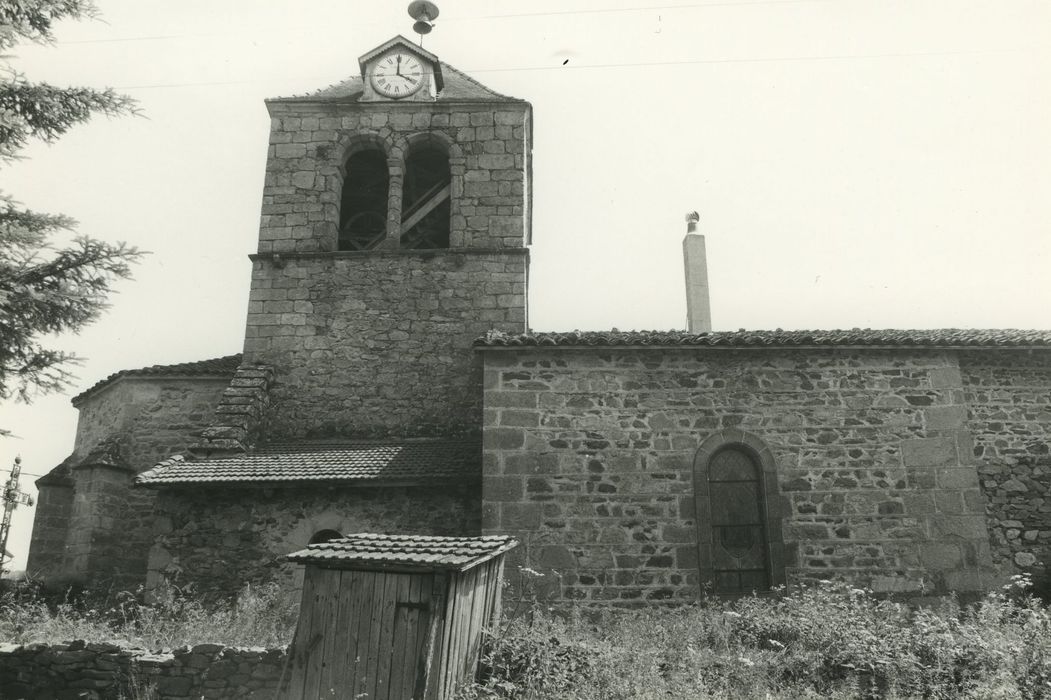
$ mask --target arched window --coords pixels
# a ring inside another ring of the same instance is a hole
[[[447,153],[439,146],[432,144],[424,144],[413,149],[406,158],[401,231],[401,247],[409,249],[449,248],[451,177]]]
[[[754,590],[769,590],[770,578],[762,481],[758,466],[748,453],[736,447],[728,447],[717,452],[710,462],[708,470],[708,492],[711,517],[713,585],[716,593],[748,593]]]
[[[388,172],[386,156],[380,149],[370,148],[353,153],[347,161],[342,191],[338,248],[342,250],[367,250],[375,247],[385,239],[388,205]]]
[[[315,533],[309,540],[308,544],[315,544],[328,542],[335,539],[339,539],[344,536],[336,530],[328,529],[324,529]]]
[[[724,430],[705,441],[694,459],[694,494],[701,580],[715,594],[747,594],[756,591],[766,591],[785,582],[784,550],[774,455],[756,436],[737,430]]]

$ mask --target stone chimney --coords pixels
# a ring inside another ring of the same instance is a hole
[[[691,333],[703,333],[712,331],[705,243],[703,235],[697,234],[698,212],[691,212],[686,215],[687,233],[683,240],[683,248],[687,304],[687,330]]]

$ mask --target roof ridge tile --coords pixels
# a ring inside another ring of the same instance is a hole
[[[511,335],[498,332],[490,332],[474,341],[474,347],[586,347],[633,346],[656,347],[679,346],[702,347],[787,347],[838,346],[905,347],[923,346],[932,347],[1051,347],[1051,330],[993,329],[967,329],[946,328],[905,330],[896,329],[806,330],[785,331],[780,329],[772,331],[757,330],[717,331],[694,333],[682,330],[658,331],[620,331],[615,329],[608,331],[532,332]]]
[[[202,360],[177,363],[166,365],[156,364],[135,369],[125,369],[111,374],[75,396],[71,400],[74,404],[87,396],[122,377],[133,376],[165,376],[188,375],[213,376],[233,375],[244,358],[240,352],[230,355]]]

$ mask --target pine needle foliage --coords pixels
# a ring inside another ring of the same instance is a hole
[[[79,331],[102,315],[117,280],[130,277],[131,267],[142,255],[136,248],[80,235],[61,245],[53,243],[57,237],[68,237],[76,222],[68,217],[26,210],[8,195],[0,191],[0,401],[14,396],[27,401],[34,394],[64,389],[71,379],[70,368],[78,360],[73,354],[47,347],[47,335]],[[60,87],[30,81],[10,66],[6,56],[0,56],[0,165],[11,162],[32,139],[50,143],[96,113],[111,116],[135,112],[134,101],[109,89],[100,90],[86,87]],[[95,7],[89,0],[0,0],[0,51],[6,52],[20,41],[52,43],[54,22],[64,19],[81,19],[95,16]]]

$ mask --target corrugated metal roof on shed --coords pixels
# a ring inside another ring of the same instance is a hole
[[[694,334],[684,331],[587,331],[530,333],[514,335],[492,332],[474,342],[474,346],[483,348],[534,347],[712,347],[738,348],[859,346],[876,348],[921,347],[948,348],[964,347],[985,348],[1051,348],[1051,330],[991,329],[927,329],[923,330],[867,329],[850,330],[740,331],[725,331]]]
[[[287,556],[288,561],[301,563],[334,566],[342,568],[367,568],[374,567],[419,570],[447,570],[464,571],[515,547],[518,543],[513,537],[502,535],[471,537],[451,537],[412,535],[392,535],[361,533],[313,545]]]

